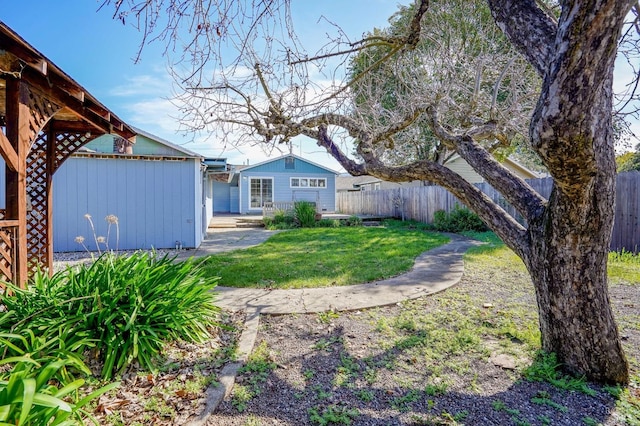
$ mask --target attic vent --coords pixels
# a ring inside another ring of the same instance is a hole
[[[133,143],[121,137],[116,136],[113,140],[113,152],[123,154],[133,154]]]
[[[295,158],[291,157],[286,157],[285,160],[285,169],[295,169]]]

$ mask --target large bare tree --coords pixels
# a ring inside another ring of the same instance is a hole
[[[638,22],[625,29],[625,20],[636,0],[566,0],[551,8],[542,0],[488,0],[487,6],[499,28],[521,56],[508,56],[502,69],[512,78],[493,72],[491,88],[468,83],[485,75],[482,64],[475,64],[467,77],[460,77],[460,87],[487,94],[484,113],[458,110],[457,95],[415,96],[392,114],[386,108],[378,108],[387,117],[370,119],[377,112],[374,104],[363,114],[354,114],[354,88],[365,76],[349,82],[346,57],[382,47],[385,53],[357,73],[363,76],[386,63],[414,60],[414,72],[406,74],[404,94],[420,94],[423,80],[433,77],[432,69],[414,51],[422,39],[434,44],[448,42],[430,33],[426,21],[431,8],[428,0],[416,0],[402,33],[374,32],[366,39],[351,41],[337,28],[335,37],[315,55],[304,52],[292,26],[290,8],[297,3],[286,0],[223,1],[219,0],[150,0],[138,3],[132,0],[104,0],[115,8],[115,17],[140,24],[146,39],[159,38],[168,42],[168,53],[174,57],[176,81],[183,86],[184,124],[194,130],[221,129],[232,143],[282,143],[304,135],[325,149],[352,175],[370,174],[390,181],[429,180],[446,188],[480,216],[526,264],[536,290],[543,350],[556,353],[566,370],[598,381],[624,383],[628,381],[628,367],[611,309],[607,289],[607,256],[612,230],[615,181],[612,86],[614,63],[622,31],[637,32]],[[388,151],[394,149],[394,136],[407,130],[418,121],[449,151],[457,153],[506,198],[526,220],[527,226],[519,223],[474,186],[432,158],[417,158],[402,164],[386,161]],[[502,166],[491,154],[492,145],[512,142],[516,133],[507,119],[514,114],[529,114],[527,141],[554,179],[554,189],[547,200]],[[540,78],[541,88],[529,109],[526,102],[503,102],[502,110],[495,108],[497,92],[506,88],[507,98],[518,93],[513,69],[526,70],[523,59]],[[457,69],[457,57],[458,51],[453,45],[447,66]],[[468,9],[459,18],[473,21],[481,11]],[[341,140],[355,140],[355,156]],[[334,28],[329,20],[320,21],[328,30]],[[231,58],[225,48],[235,49]]]

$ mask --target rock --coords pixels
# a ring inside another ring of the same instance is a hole
[[[483,308],[493,308],[494,306],[493,304],[489,303],[485,303],[484,305],[483,303]]]
[[[515,358],[511,356],[504,354],[494,354],[489,358],[489,362],[496,366],[500,367],[507,370],[516,370],[516,365]]]

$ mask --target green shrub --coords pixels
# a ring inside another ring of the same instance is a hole
[[[176,262],[167,256],[138,252],[128,257],[105,253],[89,266],[85,265],[57,273],[50,277],[43,273],[37,273],[26,290],[10,287],[15,294],[10,297],[0,296],[0,302],[6,306],[12,321],[0,321],[0,329],[5,329],[14,320],[16,324],[12,327],[17,333],[28,324],[38,335],[51,336],[61,333],[66,349],[81,353],[95,345],[95,350],[103,361],[102,377],[108,379],[122,371],[135,360],[144,368],[154,370],[153,362],[165,342],[174,339],[201,342],[210,337],[208,327],[216,324],[219,309],[214,306],[212,292],[219,278],[205,276],[204,269],[192,259],[182,262]]]
[[[436,211],[434,215],[434,220],[433,225],[437,231],[452,232],[457,233],[467,231],[476,231],[480,232],[488,230],[487,228],[478,215],[465,208],[460,207],[456,205],[452,211],[448,213],[443,210]]]
[[[316,227],[325,228],[337,228],[341,226],[341,222],[339,220],[335,219],[322,219],[316,222]]]
[[[361,218],[355,215],[353,215],[344,221],[345,226],[362,226],[363,222]]]
[[[83,379],[75,379],[70,371],[90,375],[90,370],[73,353],[60,357],[52,342],[37,338],[31,330],[24,330],[26,337],[18,334],[0,333],[0,344],[7,350],[12,352],[16,355],[0,360],[1,371],[0,376],[0,424],[41,425],[84,424],[83,420],[85,416],[92,417],[82,409],[88,403],[103,394],[119,386],[118,381],[84,395],[81,388],[85,383]],[[92,418],[94,424],[98,423]]]
[[[295,227],[295,220],[292,212],[282,211],[284,210],[279,210],[274,213],[274,218],[265,217],[263,220],[266,229],[274,230],[285,229],[290,229]]]
[[[316,221],[315,217],[316,213],[316,209],[314,204],[310,202],[304,201],[294,202],[294,217],[296,222],[300,227],[307,228],[314,227]]]

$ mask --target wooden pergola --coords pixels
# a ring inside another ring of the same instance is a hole
[[[0,279],[24,286],[29,276],[39,267],[50,267],[53,260],[52,239],[52,179],[55,172],[68,157],[91,140],[105,133],[113,133],[133,142],[135,137],[133,130],[118,118],[69,76],[0,21],[0,129],[0,152],[5,162],[5,209],[0,210]]]

